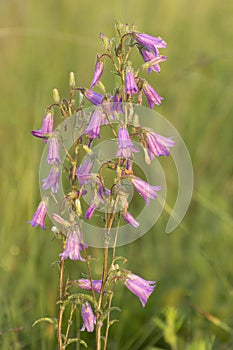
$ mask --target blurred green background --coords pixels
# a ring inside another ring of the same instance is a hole
[[[31,129],[39,128],[44,110],[52,101],[52,88],[57,87],[63,97],[68,92],[68,72],[75,71],[78,85],[89,86],[93,73],[96,54],[102,50],[99,31],[112,37],[114,21],[118,19],[125,23],[135,23],[138,29],[152,35],[161,35],[168,43],[167,49],[162,52],[168,56],[168,61],[162,65],[162,72],[151,80],[165,100],[157,110],[173,123],[182,136],[190,152],[195,174],[195,186],[191,205],[182,225],[169,235],[163,233],[169,215],[164,213],[151,231],[135,242],[119,249],[119,253],[130,259],[126,267],[147,279],[156,279],[159,284],[143,310],[137,298],[124,288],[120,288],[115,302],[122,310],[119,316],[120,322],[111,327],[109,349],[133,350],[146,349],[176,349],[176,342],[179,349],[199,350],[216,349],[233,349],[233,245],[231,207],[231,199],[233,192],[232,172],[233,56],[233,1],[194,0],[145,0],[141,2],[117,0],[83,1],[68,0],[24,1],[9,0],[0,2],[0,138],[1,142],[0,153],[1,214],[0,229],[0,349],[55,349],[53,327],[44,323],[32,328],[32,323],[41,316],[56,316],[57,279],[58,273],[51,263],[57,259],[60,248],[48,229],[44,232],[25,223],[30,220],[39,201],[38,168],[44,144],[30,136]],[[172,207],[176,193],[176,171],[166,171],[169,191],[168,202]],[[174,321],[174,313],[178,313],[184,322],[179,329],[179,321]],[[170,168],[172,160],[164,159],[162,166]],[[114,83],[105,75],[105,83],[111,88]],[[81,277],[78,264],[74,276]],[[163,330],[158,318],[167,324]],[[93,250],[94,255],[102,254],[100,250]],[[91,339],[85,338],[91,345],[94,349]],[[99,272],[98,260],[95,272]]]

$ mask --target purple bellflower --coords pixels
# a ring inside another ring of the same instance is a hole
[[[105,197],[110,195],[111,191],[103,186],[99,178],[100,177],[92,176],[92,181],[95,181],[96,185],[96,186],[93,199],[92,198],[91,204],[88,208],[86,212],[85,217],[88,220],[90,220],[98,206],[101,202],[104,203]]]
[[[52,165],[53,163],[60,164],[59,146],[57,138],[54,136],[50,138],[48,146],[48,155],[47,160],[49,165]]]
[[[89,332],[93,332],[94,330],[94,326],[96,323],[96,316],[95,316],[89,303],[87,302],[85,302],[82,306],[82,311],[81,311],[83,322],[83,327],[82,325],[81,331],[84,331],[85,329]]]
[[[122,99],[122,95],[120,94],[118,90],[116,90],[116,91],[113,98],[113,111],[117,112],[118,113],[123,113]]]
[[[122,213],[121,211],[121,214],[124,220],[131,225],[136,228],[139,227],[139,224],[131,214],[127,211],[123,211]]]
[[[93,168],[94,164],[94,159],[92,158],[86,158],[82,164],[77,168],[76,173],[77,179],[78,177],[79,186],[82,186],[86,184],[90,183],[90,182],[92,178],[91,172]],[[86,179],[85,177],[86,174]]]
[[[117,157],[130,158],[131,156],[131,152],[139,152],[139,149],[133,145],[133,144],[130,138],[127,128],[125,126],[121,126],[119,127],[118,136],[118,150],[116,154]]]
[[[135,80],[134,72],[132,68],[131,67],[127,67],[126,72],[126,80],[125,84],[126,92],[129,96],[132,96],[132,94],[136,94],[138,93],[138,89],[137,84]]]
[[[96,105],[100,105],[102,104],[104,99],[104,95],[97,93],[89,89],[80,89],[81,91],[84,95],[92,104]]]
[[[91,204],[88,208],[86,212],[85,217],[88,220],[90,220],[94,213],[100,202],[100,199],[97,197],[95,197]]]
[[[149,157],[151,160],[156,156],[161,156],[166,155],[164,156],[169,156],[169,147],[174,147],[175,145],[175,141],[169,138],[167,138],[154,132],[147,129],[146,133],[145,134],[146,142],[148,150]]]
[[[57,166],[53,166],[51,169],[47,178],[43,179],[43,183],[44,182],[42,186],[43,189],[47,189],[51,188],[51,189],[53,193],[57,193],[59,185],[60,175],[60,171],[58,167]]]
[[[39,225],[43,229],[45,229],[45,225],[44,224],[45,218],[47,213],[48,203],[47,199],[41,201],[31,221],[27,222],[30,223],[31,223],[32,226],[35,227]]]
[[[139,178],[134,176],[131,176],[131,180],[134,186],[137,191],[144,199],[147,205],[151,204],[150,203],[150,199],[154,199],[157,197],[157,193],[161,188],[161,186],[154,186],[150,185],[146,182]]]
[[[68,257],[72,260],[77,260],[86,261],[83,257],[82,259],[80,252],[89,246],[86,245],[81,242],[82,238],[81,236],[81,232],[79,229],[71,228],[68,234],[65,250],[60,254],[59,254],[62,260],[67,259]]]
[[[96,85],[97,85],[101,78],[104,68],[104,63],[97,55],[97,59],[95,67],[94,76],[92,82],[90,86],[90,88],[92,88]]]
[[[153,109],[155,104],[158,105],[160,105],[162,100],[163,100],[163,97],[160,96],[147,81],[144,81],[143,86],[143,90],[148,101],[149,106],[152,110]]]
[[[84,174],[79,174],[78,177],[79,186],[87,185],[88,184],[93,183],[91,182],[96,181],[96,174],[92,173],[91,174],[87,173],[82,173]]]
[[[144,61],[146,62],[155,61],[155,64],[154,64],[148,68],[148,72],[149,74],[153,71],[157,72],[159,73],[161,69],[159,63],[162,62],[166,61],[167,57],[165,56],[156,55],[153,51],[148,49],[148,50],[144,48],[140,49],[140,51]]]
[[[156,285],[156,281],[149,281],[145,280],[139,276],[136,275],[130,272],[129,272],[126,278],[125,283],[126,287],[134,294],[138,297],[143,307],[145,307],[145,305],[149,297],[152,293],[153,292]]]
[[[54,117],[52,113],[50,112],[49,112],[44,116],[41,129],[37,130],[32,130],[32,135],[36,137],[41,138],[46,142],[47,142],[47,140],[51,135],[53,133],[54,121]]]
[[[93,286],[94,291],[98,293],[100,293],[102,285],[102,280],[92,280],[92,286],[91,288],[91,283],[89,279],[80,279],[75,282],[77,282],[79,287],[86,290],[91,290]]]
[[[102,111],[98,108],[96,108],[93,113],[91,117],[90,122],[86,130],[85,129],[85,134],[88,134],[90,138],[96,138],[96,137],[100,138],[100,128],[102,120]]]
[[[167,44],[161,37],[154,37],[144,33],[134,33],[134,37],[138,44],[145,46],[151,49],[158,55],[159,53],[158,48],[164,48],[168,45]]]

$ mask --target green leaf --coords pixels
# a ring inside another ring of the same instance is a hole
[[[78,338],[70,338],[69,340],[68,338],[67,345],[66,343],[65,348],[72,343],[76,343],[78,342],[86,348],[88,347],[86,342],[85,341]]]
[[[71,295],[68,297],[68,300],[74,300],[79,303],[80,303],[84,300],[88,300],[90,302],[94,305],[96,305],[96,303],[93,297],[93,296],[86,294],[80,293],[76,293]]]
[[[57,328],[57,319],[55,318],[54,318],[45,317],[41,318],[35,321],[32,325],[32,327],[33,327],[39,323],[42,322],[47,322],[54,325],[55,329]]]
[[[102,323],[106,318],[110,312],[115,310],[120,312],[122,310],[117,307],[112,307],[107,309],[103,312],[103,313],[99,319],[99,323],[100,322]]]

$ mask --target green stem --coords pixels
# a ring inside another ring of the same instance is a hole
[[[70,312],[70,314],[67,327],[65,336],[64,345],[64,346],[67,345],[68,338],[71,325],[72,325],[72,321],[73,315],[75,308],[74,304],[72,304]]]
[[[62,323],[64,308],[62,303],[63,299],[63,289],[64,271],[65,261],[63,260],[62,259],[60,264],[59,279],[59,304],[58,321],[58,325],[57,334],[59,350],[64,350],[62,339]]]
[[[107,322],[105,335],[104,342],[104,350],[107,350],[108,334],[109,334],[110,322],[110,313],[109,311],[107,318]],[[110,308],[111,306],[112,301],[113,297],[113,292],[110,296],[108,307]]]

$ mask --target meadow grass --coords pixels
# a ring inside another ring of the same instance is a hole
[[[146,0],[142,2],[102,0],[98,2],[65,0],[50,0],[37,2],[12,0],[0,3],[0,40],[1,44],[0,65],[1,86],[0,129],[1,146],[0,151],[1,216],[0,235],[1,239],[0,252],[0,346],[2,350],[15,349],[46,350],[55,348],[53,327],[46,323],[32,328],[32,323],[41,316],[56,316],[57,284],[58,270],[52,263],[58,259],[60,248],[48,229],[44,232],[25,223],[30,220],[39,200],[38,170],[43,144],[30,136],[31,129],[39,128],[44,110],[52,101],[52,89],[57,86],[62,96],[67,93],[69,71],[75,71],[78,85],[89,86],[93,73],[96,53],[102,50],[98,35],[100,31],[112,36],[114,19],[136,24],[139,29],[153,35],[161,35],[169,43],[166,52],[169,60],[163,65],[161,74],[150,78],[165,100],[157,110],[173,123],[182,136],[190,152],[194,168],[195,182],[192,202],[182,225],[169,235],[163,233],[169,216],[165,212],[150,232],[132,244],[119,248],[119,254],[130,259],[126,267],[147,279],[156,279],[159,284],[143,310],[136,297],[120,286],[115,301],[123,312],[114,315],[121,321],[111,327],[109,349],[133,350],[146,349],[179,349],[200,350],[233,348],[233,240],[232,233],[233,225],[231,216],[233,187],[232,176],[232,144],[233,82],[232,78],[233,2],[166,0],[162,1]],[[171,160],[162,161],[168,181],[168,205],[173,206],[177,190],[176,172]],[[78,265],[70,273],[80,278],[83,267]],[[105,74],[104,79],[110,89],[115,84]],[[97,260],[94,268],[96,273],[100,273],[101,259]],[[158,317],[171,332],[166,336]],[[101,256],[101,249],[91,250],[94,256]],[[94,347],[91,338],[84,335],[85,339]],[[175,310],[179,313],[178,319],[172,319]],[[180,317],[182,321],[179,329],[175,329]],[[71,344],[70,349],[80,348]]]

